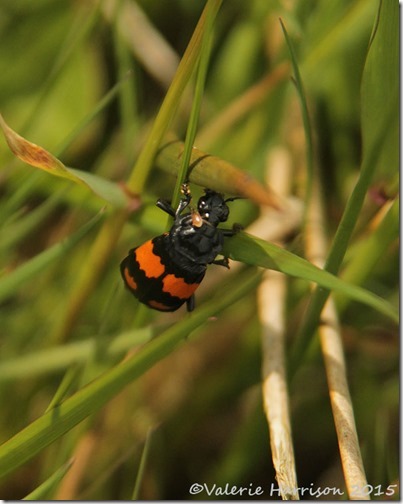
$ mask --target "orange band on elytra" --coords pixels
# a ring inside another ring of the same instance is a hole
[[[194,292],[198,288],[199,284],[197,283],[189,284],[185,282],[182,278],[179,278],[172,274],[168,274],[163,280],[163,291],[182,299],[188,299]]]
[[[153,249],[153,245],[152,240],[150,240],[141,246],[137,248],[135,252],[136,258],[141,268],[145,273],[148,278],[152,277],[156,278],[160,276],[164,273],[165,269],[163,264],[158,256],[154,254]]]
[[[136,291],[138,288],[137,284],[133,278],[130,274],[128,269],[126,266],[124,269],[124,276],[126,284],[133,290]]]
[[[172,309],[171,307],[159,302],[152,300],[148,301],[146,304],[152,308],[164,311],[171,311]]]

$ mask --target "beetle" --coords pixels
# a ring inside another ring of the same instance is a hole
[[[166,201],[159,199],[156,204],[161,209],[175,219],[170,231],[156,237],[135,248],[131,249],[120,265],[121,274],[125,285],[140,302],[153,309],[165,312],[175,311],[185,303],[189,312],[195,308],[194,293],[205,276],[208,264],[216,264],[229,268],[228,258],[216,259],[222,250],[225,237],[233,236],[241,228],[235,224],[232,229],[222,229],[217,226],[228,219],[229,213],[228,202],[237,198],[224,199],[223,195],[208,188],[198,201],[197,208],[184,213],[192,199],[188,184],[183,184],[181,190],[183,195],[176,210]]]

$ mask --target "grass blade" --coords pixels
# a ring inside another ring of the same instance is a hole
[[[176,111],[183,92],[196,66],[201,51],[204,28],[206,21],[207,13],[210,12],[211,20],[214,19],[220,7],[222,0],[208,0],[201,17],[178,68],[173,81],[155,120],[147,142],[138,158],[128,182],[128,186],[131,191],[135,193],[141,192],[144,187],[158,149]]]
[[[238,288],[230,291],[224,296],[218,296],[190,315],[185,316],[180,322],[149,343],[140,351],[92,382],[52,410],[43,415],[9,440],[0,446],[0,475],[4,475],[21,465],[83,420],[101,408],[122,389],[149,369],[157,362],[166,356],[197,327],[206,322],[208,318],[221,311],[243,297],[248,292],[256,287],[260,280],[260,275],[253,275],[249,272],[239,279]]]
[[[28,280],[34,276],[74,247],[78,241],[86,235],[95,225],[101,218],[102,212],[97,215],[72,235],[46,250],[25,263],[9,274],[0,278],[0,302],[5,300],[6,298],[15,294],[16,290]]]
[[[306,158],[307,176],[305,192],[305,208],[307,208],[309,204],[312,192],[312,188],[314,172],[314,164],[313,145],[312,130],[304,88],[296,56],[293,45],[282,20],[280,19],[281,26],[287,43],[291,58],[292,65],[295,77],[295,84],[300,102],[306,143]]]
[[[244,171],[227,161],[206,153],[194,147],[192,150],[190,161],[191,169],[189,175],[189,181],[203,187],[208,187],[216,191],[228,194],[237,195],[250,199],[256,203],[269,206],[276,208],[281,208],[282,202],[279,197],[251,176],[250,173]],[[175,140],[170,141],[161,148],[156,159],[157,166],[162,170],[175,176],[177,175],[180,169],[180,160],[183,154],[184,146],[182,142]]]
[[[140,491],[144,476],[146,466],[150,450],[151,437],[153,432],[151,428],[148,431],[142,453],[137,475],[135,485],[133,492],[132,499],[130,500],[139,500]]]
[[[324,269],[332,273],[337,274],[344,258],[350,239],[356,224],[366,195],[373,178],[380,159],[390,135],[396,126],[396,121],[398,106],[398,95],[392,90],[392,98],[387,104],[383,103],[382,114],[375,123],[373,132],[370,140],[365,142],[362,164],[358,180],[348,201],[329,252]],[[329,294],[329,289],[316,289],[312,297],[306,315],[304,323],[299,332],[293,355],[294,361],[298,360],[307,347],[319,321],[320,314]],[[388,41],[384,33],[392,32],[395,40],[398,39],[398,30],[392,30],[388,27],[382,31],[376,27],[369,51],[363,77],[362,87],[365,91],[372,74],[372,51],[378,52],[382,46],[385,53],[389,52]],[[393,2],[381,2],[380,7],[390,6]],[[382,58],[375,58],[374,64],[380,65]],[[394,313],[393,319],[398,322],[398,313]],[[383,75],[382,68],[378,67],[377,73]],[[363,99],[369,99],[363,92]]]
[[[172,202],[173,209],[178,206],[181,195],[181,187],[184,182],[188,180],[188,173],[190,170],[190,161],[193,147],[196,135],[204,89],[207,72],[210,53],[213,24],[213,16],[211,9],[207,12],[207,19],[202,41],[200,58],[198,66],[194,96],[187,130],[181,166],[176,182]]]
[[[73,463],[73,460],[70,460],[62,466],[55,471],[50,477],[29,494],[22,499],[25,500],[31,500],[38,501],[47,500],[53,491],[63,478],[70,468]]]
[[[27,140],[19,135],[8,126],[0,114],[0,124],[10,149],[19,159],[30,165],[45,171],[54,176],[60,177],[86,187],[105,200],[113,204],[114,206],[124,208],[127,204],[127,197],[120,186],[114,183],[90,173],[66,167],[61,161],[43,148]]]
[[[0,382],[4,382],[12,380],[31,378],[48,374],[62,371],[73,365],[83,365],[94,356],[97,350],[97,338],[93,338],[82,341],[78,341],[43,350],[20,356],[0,362]],[[121,334],[108,337],[110,344],[105,351],[105,358],[109,359],[119,355],[122,355],[134,346],[144,344],[154,336],[156,331],[149,327],[131,330]]]
[[[291,276],[307,280],[318,284],[321,288],[318,292],[328,292],[331,290],[337,291],[350,298],[368,305],[387,316],[398,323],[399,315],[398,310],[383,299],[367,290],[354,285],[349,284],[327,271],[318,268],[308,261],[292,253],[273,244],[264,241],[243,233],[239,233],[228,241],[224,251],[231,259],[241,261],[247,264],[275,270]]]

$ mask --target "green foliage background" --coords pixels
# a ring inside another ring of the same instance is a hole
[[[0,498],[8,499],[36,498],[49,499],[188,499],[191,483],[269,487],[275,482],[260,387],[261,350],[255,291],[259,280],[252,268],[228,273],[215,282],[214,266],[198,292],[195,313],[158,314],[137,305],[121,284],[118,266],[128,249],[163,231],[167,223],[153,203],[160,197],[172,198],[176,177],[153,166],[148,177],[139,168],[151,129],[177,65],[191,39],[205,2],[184,0],[127,2],[132,9],[139,5],[158,34],[172,47],[173,62],[166,58],[154,67],[150,33],[136,52],[118,30],[118,16],[127,3],[54,1],[4,0],[0,7],[0,111],[14,131],[58,156],[64,164],[98,176],[104,191],[114,194],[124,180],[141,192],[143,206],[128,218],[86,188],[39,171],[14,159],[4,140],[0,140],[0,424]],[[267,154],[277,145],[287,146],[295,166],[294,194],[304,200],[309,182],[305,166],[305,139],[297,96],[300,88],[291,82],[292,67],[260,104],[212,135],[209,128],[222,111],[268,73],[291,58],[278,18],[282,19],[294,48],[311,118],[315,172],[322,184],[329,243],[346,230],[339,225],[360,173],[365,175],[362,196],[368,192],[356,219],[349,214],[345,225],[355,229],[343,262],[343,246],[335,249],[331,270],[351,285],[365,287],[390,307],[398,304],[398,3],[391,0],[295,0],[224,0],[214,22],[214,36],[201,111],[199,148],[228,161],[263,181]],[[395,321],[376,305],[360,304],[342,288],[337,294],[352,397],[367,478],[373,489],[398,484],[399,396],[399,336]],[[292,254],[279,256],[278,267],[289,275],[287,346],[291,356],[290,400],[299,487],[344,487],[322,359],[313,331],[304,332],[304,313],[311,295],[308,280],[317,281],[316,274]],[[238,236],[228,247],[229,256],[251,265],[271,267],[278,256],[272,246]],[[190,86],[172,104],[178,111],[170,127],[184,139],[191,102]],[[230,220],[247,226],[256,219],[260,210],[249,200],[234,201]],[[303,257],[304,227],[286,245],[290,251]],[[84,464],[69,479],[71,458]],[[195,61],[186,60],[182,74],[194,71]],[[110,250],[102,264],[97,264],[97,251]],[[140,20],[129,26],[137,35],[145,24]],[[385,212],[376,228],[372,219],[383,208]],[[329,280],[331,288],[337,289],[337,280]],[[119,364],[129,351],[131,357]]]

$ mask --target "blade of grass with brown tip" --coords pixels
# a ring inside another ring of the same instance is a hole
[[[22,137],[9,127],[3,118],[0,113],[0,124],[10,150],[22,161],[30,165],[45,171],[54,176],[63,178],[85,187],[92,191],[106,201],[111,203],[118,208],[126,207],[128,203],[128,198],[120,186],[114,183],[90,173],[66,167],[59,159],[43,148],[29,141]]]

